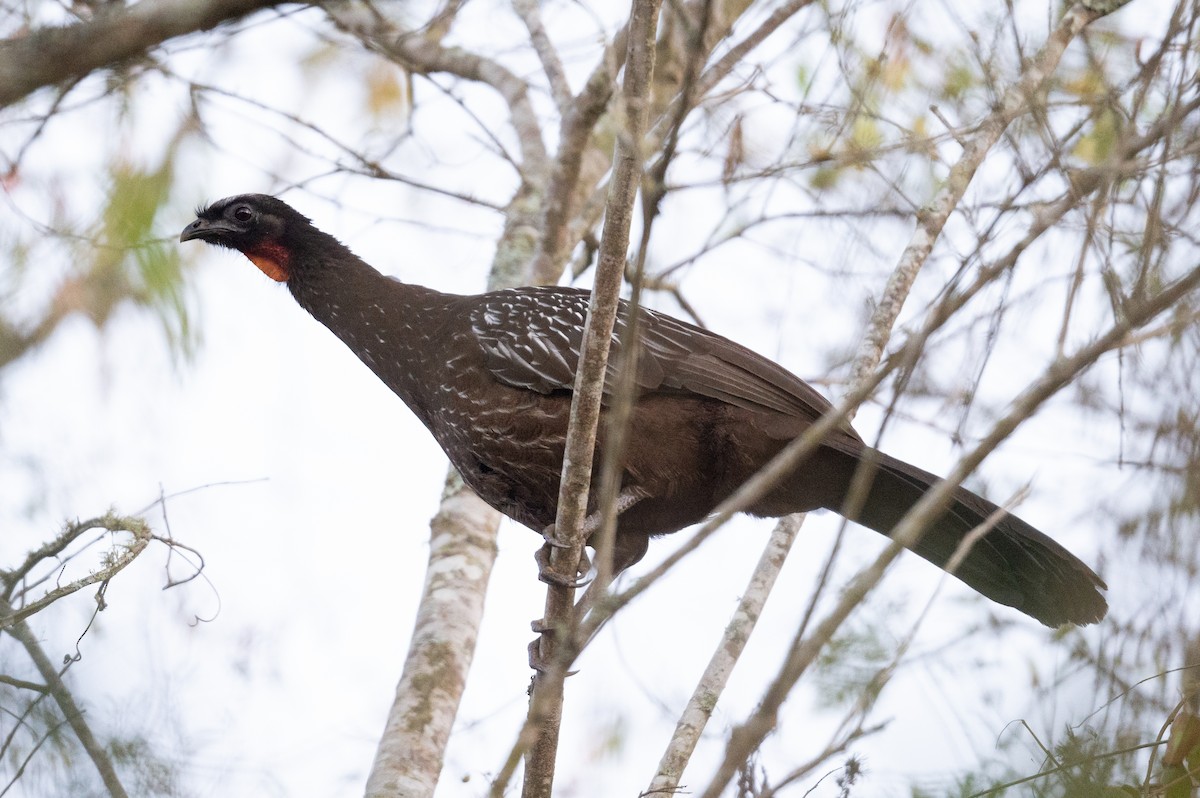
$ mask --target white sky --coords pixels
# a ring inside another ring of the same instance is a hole
[[[203,343],[193,364],[173,365],[153,319],[125,310],[100,337],[85,320],[73,319],[34,357],[7,371],[0,387],[0,563],[13,563],[67,517],[137,511],[158,496],[210,485],[167,502],[171,532],[206,557],[205,580],[163,593],[164,550],[153,550],[111,584],[106,610],[83,641],[71,679],[97,727],[142,731],[179,763],[188,791],[200,796],[316,796],[360,794],[404,655],[425,564],[427,520],[436,511],[445,459],[419,423],[345,348],[240,256],[190,243],[191,281]],[[633,795],[647,784],[671,729],[765,542],[769,523],[740,518],[610,626],[569,679],[557,795]],[[1025,694],[1032,661],[1047,675],[1058,667],[1047,630],[998,609],[1017,631],[925,657],[992,611],[957,583],[947,584],[911,658],[871,716],[887,730],[854,748],[870,771],[856,796],[903,796],[912,777],[929,785],[987,755],[1008,722],[1021,717],[1046,734],[1098,704],[1095,695],[1067,691],[1056,714]],[[768,235],[792,262],[750,245],[720,250],[689,271],[686,292],[711,327],[769,355],[806,377],[822,377],[828,352],[853,347],[865,306],[906,238],[898,224],[873,248],[808,233]],[[284,196],[386,273],[456,292],[482,287],[500,216],[361,179],[317,181],[317,193],[345,201],[342,212],[301,191]],[[506,521],[478,651],[439,796],[479,796],[501,762],[525,711],[527,623],[540,614],[544,591],[534,577],[535,534]],[[1052,409],[990,460],[984,472],[1000,501],[1031,479],[1035,489],[1020,513],[1089,561],[1112,529],[1097,528],[1088,499],[1126,478],[1096,461],[1111,457],[1116,431]],[[213,60],[210,37],[197,37],[170,62],[180,73],[253,95],[355,139],[359,108],[353,75],[366,59],[348,58],[344,76],[314,82],[290,67],[323,26],[316,11],[256,27]],[[215,149],[195,140],[185,149],[176,213],[163,213],[159,234],[170,239],[190,220],[189,203],[235,193],[278,190],[268,172],[299,180],[318,171],[232,101],[215,100],[210,112]],[[118,131],[100,108],[77,112],[29,152],[29,175],[61,175],[61,187],[99,199],[96,167],[115,151],[137,158],[174,125],[184,97],[179,83],[150,78],[137,86],[138,128]],[[836,518],[811,517],[685,782],[698,789],[719,754],[722,734],[749,711],[799,619]],[[514,182],[447,102],[418,81],[417,138],[405,151],[414,175],[504,202]],[[823,746],[839,714],[815,707],[815,681],[806,679],[765,748],[764,763],[775,777]],[[919,608],[937,582],[937,569],[906,556],[863,614],[889,626]],[[655,235],[655,255],[665,263],[691,253],[713,194],[679,199]],[[957,452],[934,426],[898,423],[883,448],[932,470],[947,469]],[[53,659],[72,652],[92,603],[82,593],[36,618],[35,625]],[[37,219],[50,219],[36,176],[6,199]],[[841,577],[879,550],[878,535],[855,529]],[[997,361],[1030,374],[1018,338]],[[388,216],[470,232],[467,236],[375,219],[382,207]],[[862,267],[852,283],[807,263]],[[910,410],[953,428],[934,405],[913,402]],[[869,437],[879,413],[867,407],[858,425]],[[1005,374],[989,374],[983,385],[996,397]],[[769,130],[750,130],[751,142],[770,149]],[[0,209],[0,232],[24,222]],[[582,32],[575,69],[588,68]],[[916,309],[938,286],[919,286]],[[812,795],[836,795],[831,779]],[[660,540],[648,563],[673,545]],[[1030,770],[1041,758],[1030,741]]]

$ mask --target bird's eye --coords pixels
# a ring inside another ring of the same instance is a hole
[[[233,217],[240,222],[249,222],[254,216],[252,209],[248,206],[243,205],[236,208],[233,212]]]

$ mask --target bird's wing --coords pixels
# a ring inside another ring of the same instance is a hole
[[[642,391],[692,393],[753,410],[768,410],[791,416],[814,419],[830,408],[830,403],[812,387],[777,364],[732,341],[698,327],[646,309],[639,319],[638,336],[637,385]],[[492,292],[471,309],[471,327],[483,351],[486,366],[494,377],[507,384],[544,393],[572,389],[579,360],[589,293],[585,290],[563,288],[533,288]],[[628,307],[622,302],[614,332],[606,380],[606,396],[613,390],[621,359],[620,341],[628,323]]]

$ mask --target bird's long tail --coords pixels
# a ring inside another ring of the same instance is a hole
[[[1013,607],[1052,628],[1065,623],[1087,624],[1099,621],[1107,612],[1107,601],[1099,591],[1107,586],[1089,567],[1056,542],[1013,514],[1005,514],[985,535],[975,541],[953,575],[989,599]],[[868,450],[875,471],[865,499],[857,510],[849,503],[829,508],[887,536],[909,510],[940,478],[875,450]],[[928,527],[912,551],[943,569],[968,534],[979,527],[1000,508],[960,486],[945,511]],[[863,461],[859,456],[837,451],[832,457],[839,467],[854,469]]]

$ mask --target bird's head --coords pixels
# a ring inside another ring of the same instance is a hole
[[[279,282],[286,282],[291,275],[292,245],[306,233],[313,230],[310,220],[279,199],[264,194],[244,194],[221,199],[197,210],[195,220],[184,228],[180,235],[180,242],[198,239],[211,244],[240,251],[268,276]]]

